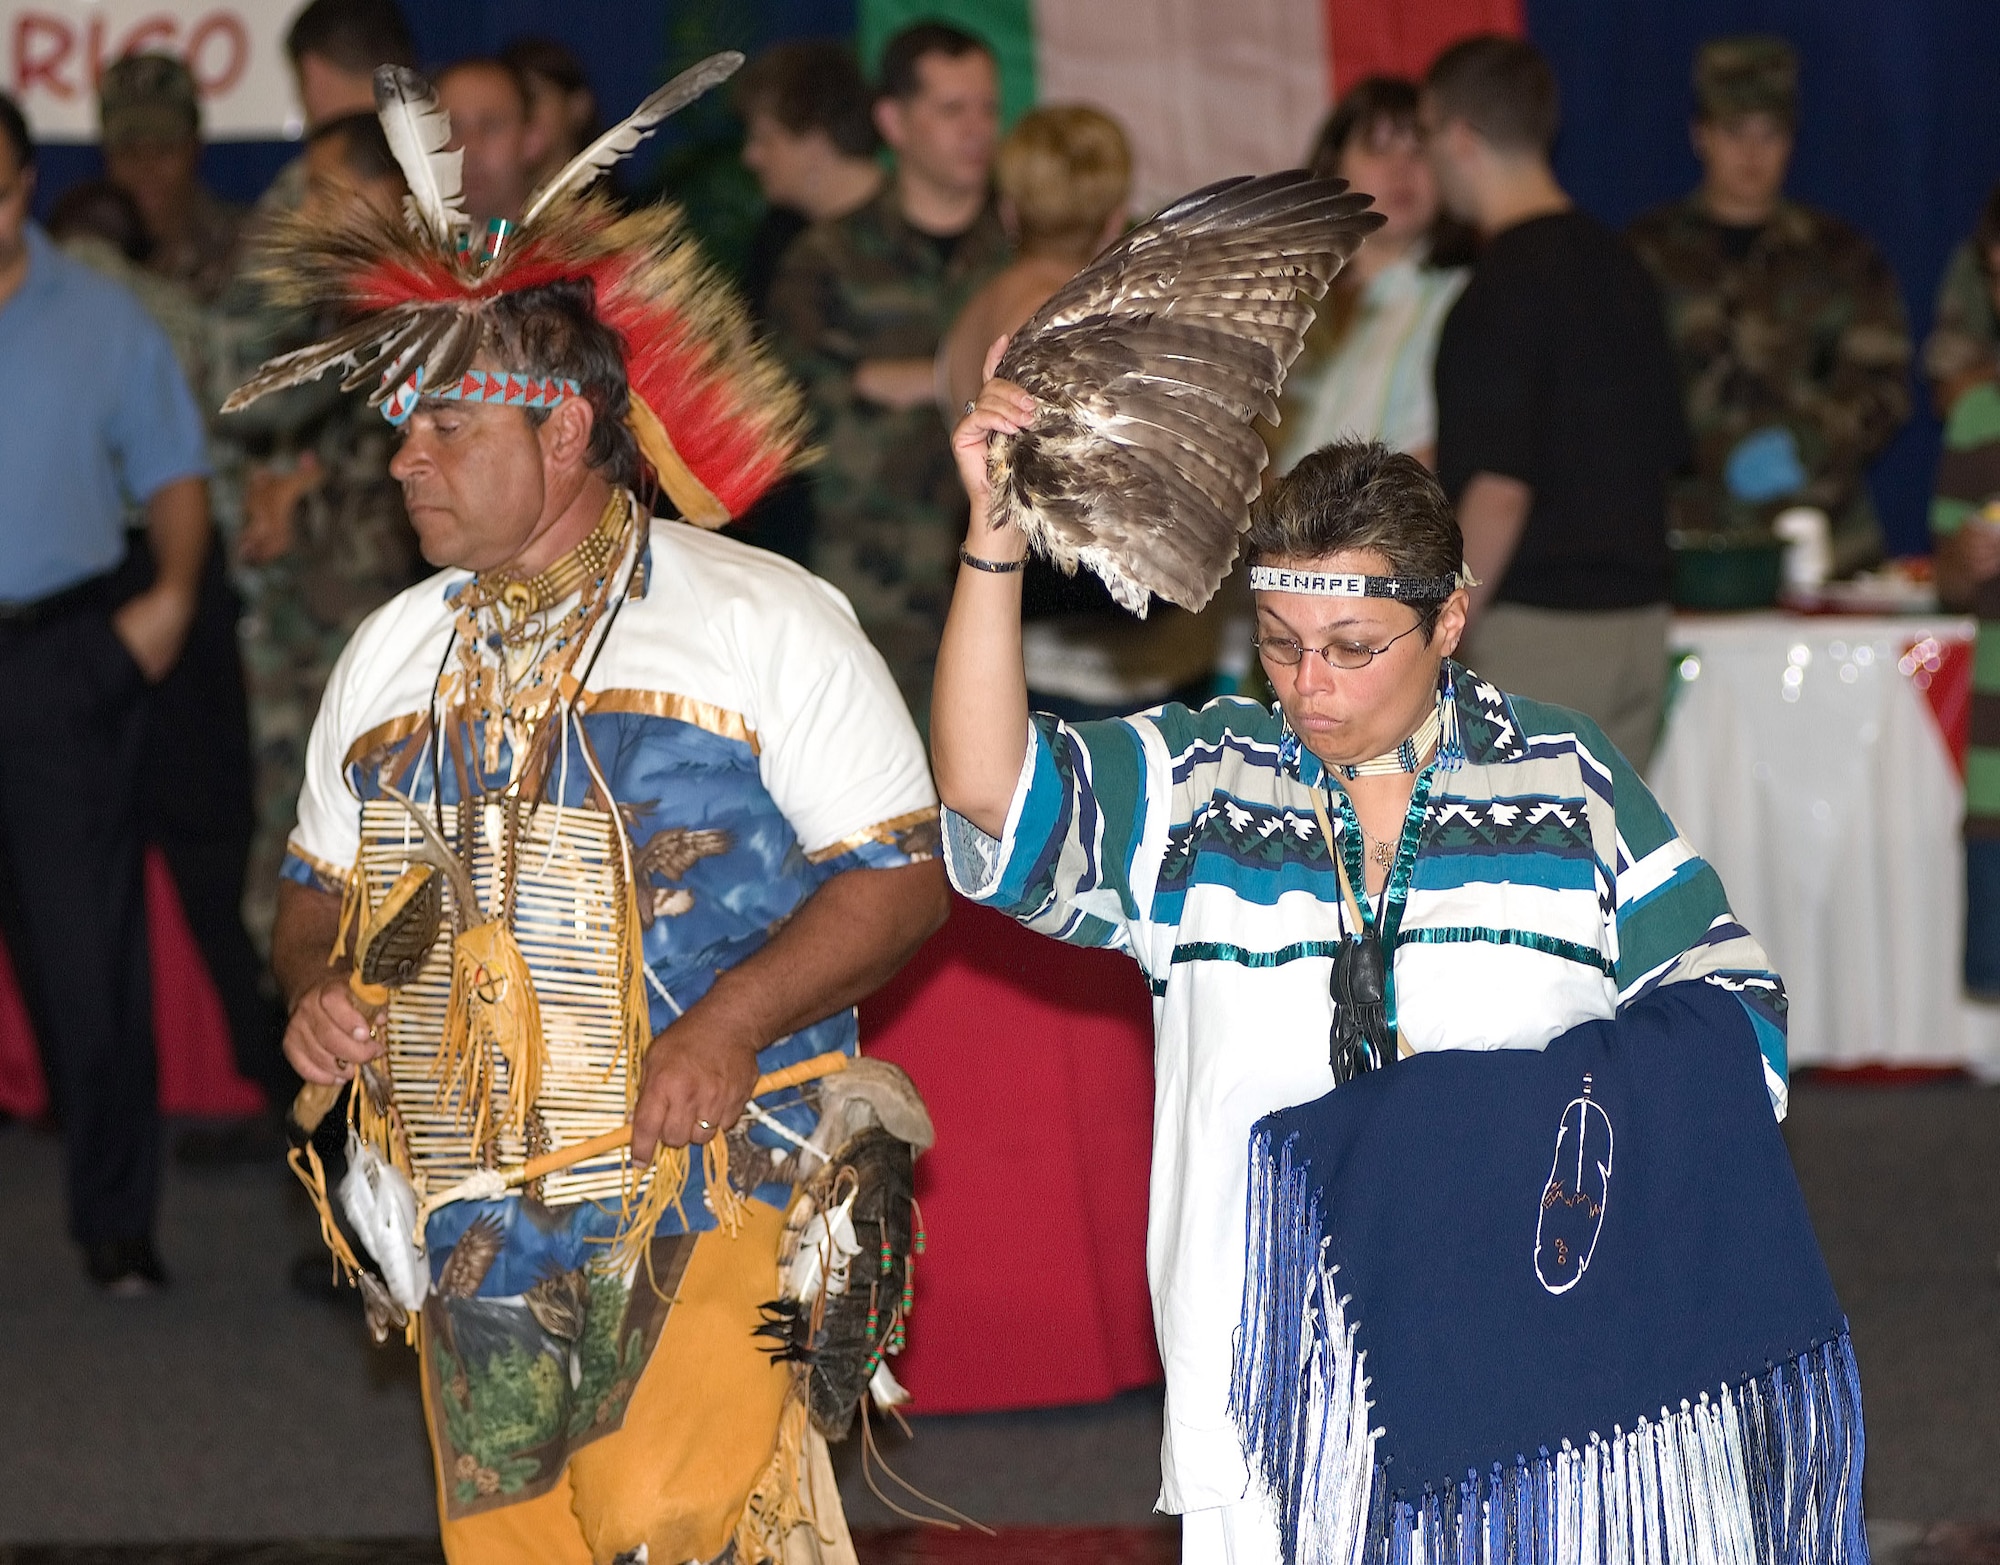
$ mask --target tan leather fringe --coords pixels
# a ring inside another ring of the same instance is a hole
[[[335,945],[327,962],[330,968],[352,952],[358,954],[359,942],[370,915],[369,899],[366,872],[358,857],[344,884]]]
[[[454,943],[452,980],[445,1025],[437,1059],[437,1082],[441,1102],[456,1093],[475,1145],[482,1145],[495,1132],[521,1133],[538,1094],[548,1058],[537,998],[527,962],[511,932],[497,919],[467,929]],[[507,1064],[507,1093],[501,1125],[490,1124],[495,1051]]]
[[[362,1268],[334,1219],[323,1165],[314,1146],[309,1142],[289,1150],[287,1161],[306,1190],[319,1220],[321,1235],[343,1280],[351,1282]]]
[[[784,1405],[774,1454],[751,1492],[734,1534],[734,1556],[745,1565],[785,1559],[785,1541],[795,1529],[815,1525],[805,1501],[804,1469],[808,1418],[806,1399],[796,1384]]]
[[[703,1147],[704,1200],[722,1232],[734,1239],[740,1233],[747,1211],[747,1199],[733,1189],[729,1181],[729,1156],[725,1133],[719,1129]]]

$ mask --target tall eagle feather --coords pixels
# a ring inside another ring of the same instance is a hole
[[[738,51],[723,51],[711,55],[683,71],[643,101],[634,112],[583,150],[534,195],[523,217],[523,226],[533,222],[545,209],[567,194],[579,193],[636,148],[662,122],[734,74],[745,63],[745,56]]]
[[[383,65],[374,72],[374,88],[379,117],[389,146],[404,174],[409,190],[410,210],[440,244],[450,246],[455,230],[471,221],[461,205],[463,152],[444,150],[452,137],[451,123],[432,86],[420,75],[407,67]]]

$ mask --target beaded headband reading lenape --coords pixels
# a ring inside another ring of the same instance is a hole
[[[1248,568],[1250,590],[1345,597],[1372,597],[1419,603],[1443,601],[1459,588],[1480,585],[1464,567],[1455,575],[1428,577],[1394,576],[1303,571],[1280,567],[1254,565]]]

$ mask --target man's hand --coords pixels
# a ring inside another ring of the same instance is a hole
[[[146,524],[155,564],[155,584],[120,607],[111,617],[112,628],[148,682],[156,683],[165,678],[179,658],[195,616],[210,532],[206,479],[192,476],[163,483],[146,501]]]
[[[168,675],[181,654],[194,618],[196,606],[195,594],[164,580],[126,602],[111,616],[112,627],[148,682],[156,684]]]
[[[678,1146],[704,1143],[724,1133],[738,1121],[758,1076],[757,1051],[763,1041],[720,1006],[696,1006],[654,1038],[645,1058],[641,1088],[633,1115],[632,1157],[640,1164],[649,1163],[659,1145]]]
[[[1519,479],[1482,470],[1474,474],[1461,493],[1457,505],[1466,565],[1481,584],[1469,592],[1468,623],[1473,623],[1495,595],[1508,570],[1520,542],[1533,501],[1533,490]]]
[[[863,400],[900,411],[932,403],[936,396],[936,368],[932,358],[867,359],[856,366],[853,382],[855,395]]]
[[[296,543],[292,518],[298,502],[325,482],[326,474],[315,453],[305,452],[289,472],[263,466],[251,471],[244,490],[245,522],[237,541],[237,557],[245,565],[260,565],[279,559],[292,550]]]
[[[332,1087],[346,1083],[357,1065],[380,1056],[384,1048],[373,1036],[371,1020],[354,996],[344,975],[333,974],[303,991],[293,1008],[283,1040],[284,1053],[295,1071],[304,1080]]]

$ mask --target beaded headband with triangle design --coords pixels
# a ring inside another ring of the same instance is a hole
[[[797,389],[760,345],[732,288],[701,255],[676,208],[660,205],[624,215],[589,188],[672,114],[734,73],[744,57],[725,51],[679,74],[569,163],[531,198],[519,224],[492,223],[478,244],[461,202],[461,153],[447,150],[451,124],[430,85],[409,69],[384,66],[374,77],[379,115],[410,189],[402,222],[358,206],[344,226],[289,217],[272,222],[258,271],[275,302],[317,311],[334,301],[359,318],[333,337],[270,360],[222,405],[225,413],[339,367],[346,391],[360,389],[396,423],[429,398],[549,407],[582,389],[572,380],[472,368],[487,339],[486,307],[502,296],[570,278],[593,286],[596,315],[624,342],[630,395],[629,425],[660,486],[688,521],[713,528],[739,515],[802,458],[803,405]]]

